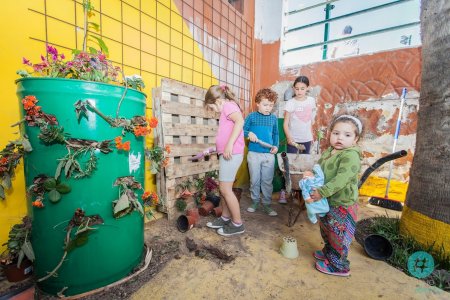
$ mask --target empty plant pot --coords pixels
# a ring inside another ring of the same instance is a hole
[[[195,224],[197,224],[199,220],[200,217],[198,208],[192,208],[187,210],[186,215],[187,216],[193,217],[195,221]]]
[[[211,202],[214,204],[214,208],[215,207],[219,206],[220,202],[220,196],[210,194],[206,196],[206,200]]]
[[[218,207],[213,208],[212,213],[214,216],[219,217],[222,215],[222,209],[220,206]]]
[[[194,227],[195,223],[195,219],[193,218],[195,217],[182,215],[178,217],[177,222],[177,227],[180,232],[185,232],[189,230]]]
[[[12,263],[1,267],[5,270],[2,271],[9,282],[19,282],[26,279],[27,278],[32,274],[33,268],[32,263],[29,259],[24,259],[21,264],[19,268],[17,268],[17,263]]]
[[[370,257],[377,260],[386,260],[390,258],[393,252],[393,247],[391,243],[388,239],[381,235],[375,234],[371,234],[364,239],[364,247],[365,251],[368,255]]]
[[[199,209],[199,214],[203,216],[206,216],[210,214],[215,206],[214,205],[211,201],[207,200],[206,200]]]
[[[297,242],[295,238],[288,236],[287,237],[283,237],[283,242],[280,248],[280,251],[283,256],[290,259],[294,259],[298,257],[299,255],[299,253],[297,247]]]

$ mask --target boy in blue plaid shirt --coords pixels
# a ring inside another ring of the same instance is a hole
[[[270,216],[277,216],[277,212],[272,209],[271,207],[275,161],[275,155],[278,150],[279,140],[278,121],[276,116],[272,112],[274,105],[277,100],[278,96],[272,89],[261,89],[255,96],[257,111],[250,113],[245,120],[244,127],[244,136],[249,138],[250,142],[248,147],[249,151],[247,156],[250,178],[250,192],[253,204],[246,211],[254,213],[259,205],[261,193],[262,197],[263,211]]]

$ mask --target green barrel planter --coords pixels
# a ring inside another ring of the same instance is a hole
[[[66,179],[63,172],[60,178],[71,186],[72,190],[56,203],[49,202],[47,192],[44,208],[31,207],[33,219],[32,242],[36,257],[34,268],[34,274],[37,279],[44,277],[55,268],[62,258],[66,228],[76,209],[80,208],[85,211],[86,216],[99,214],[103,219],[105,224],[92,226],[98,228],[90,234],[87,243],[70,251],[56,276],[38,283],[39,288],[46,292],[54,295],[67,286],[64,295],[74,295],[101,287],[125,277],[140,263],[144,248],[143,217],[137,210],[117,219],[113,217],[112,201],[118,199],[119,187],[113,185],[114,181],[119,177],[132,175],[144,187],[144,138],[128,133],[124,136],[124,141],[131,141],[131,148],[129,152],[115,150],[107,155],[97,150],[96,155],[98,159],[97,168],[91,176],[79,179],[70,178]],[[97,141],[112,140],[122,134],[122,128],[114,128],[96,114],[89,111],[88,118],[77,119],[74,103],[79,100],[88,100],[106,116],[115,117],[118,104],[124,92],[124,87],[102,83],[56,78],[24,78],[17,80],[17,95],[20,101],[24,96],[33,95],[37,97],[39,105],[45,113],[54,115],[64,130],[72,138],[88,139]],[[64,157],[68,152],[63,144],[46,145],[38,138],[39,128],[26,126],[26,132],[33,148],[32,152],[25,155],[24,164],[27,187],[33,184],[33,179],[41,173],[53,178],[58,163],[57,159]],[[128,89],[121,105],[119,116],[129,119],[138,115],[145,115],[146,95],[136,90]]]

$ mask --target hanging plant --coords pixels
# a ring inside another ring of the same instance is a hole
[[[118,177],[112,186],[119,186],[119,199],[113,201],[113,214],[115,218],[119,218],[125,215],[130,213],[135,210],[139,211],[144,216],[144,210],[135,193],[134,190],[141,190],[142,188],[141,184],[135,180],[133,176]]]
[[[92,231],[97,229],[90,226],[103,224],[104,221],[99,214],[89,216],[85,216],[85,211],[79,208],[74,212],[74,213],[66,228],[67,233],[64,242],[64,252],[62,257],[60,261],[54,269],[45,276],[41,278],[37,279],[37,282],[41,282],[53,276],[57,277],[57,271],[62,265],[68,253],[72,251],[76,248],[80,247],[86,244],[88,240],[89,235]],[[76,231],[73,235],[72,232],[76,227]]]
[[[11,180],[15,175],[15,169],[19,163],[25,152],[29,152],[33,150],[27,138],[23,136],[22,138],[13,142],[8,143],[5,148],[0,151],[0,198],[5,200],[5,190],[9,190],[12,186]]]
[[[48,198],[50,202],[55,203],[59,202],[61,199],[63,194],[67,194],[71,191],[71,187],[67,183],[61,182],[52,177],[49,177],[45,175],[39,175],[34,178],[33,184],[28,187],[27,191],[27,195],[31,198],[33,198],[32,205],[38,208],[42,208],[45,206],[43,202],[45,197],[45,194],[48,193]]]

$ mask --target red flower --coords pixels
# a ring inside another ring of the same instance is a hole
[[[154,117],[153,117],[149,119],[148,122],[150,127],[152,128],[156,128],[158,124],[158,119]]]

